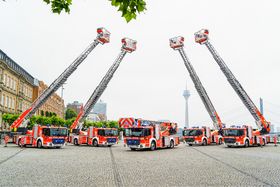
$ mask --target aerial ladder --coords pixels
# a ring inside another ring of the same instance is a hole
[[[213,56],[215,60],[226,77],[228,81],[237,94],[240,98],[243,103],[249,111],[255,120],[259,130],[254,132],[256,133],[254,134],[259,135],[266,134],[270,132],[270,122],[267,121],[248,95],[241,85],[227,66],[223,60],[212,45],[209,40],[209,32],[207,29],[203,29],[195,33],[195,42],[196,42],[202,45],[205,44],[208,49]]]
[[[14,122],[11,126],[12,131],[17,131],[18,126],[19,127],[26,127],[28,123],[30,117],[32,117],[38,109],[39,108],[44,104],[51,95],[55,92],[65,83],[67,79],[77,68],[85,59],[89,54],[98,44],[102,44],[109,43],[110,39],[110,32],[106,30],[107,29],[101,27],[97,29],[97,36],[95,40],[81,53],[79,57],[77,57],[71,65],[66,69],[64,71],[57,79],[55,79],[53,83],[45,90],[43,92],[32,104],[30,108],[29,108],[20,115]]]
[[[88,132],[86,133],[81,132],[82,127],[85,120],[89,113],[92,109],[103,93],[107,87],[108,83],[109,83],[124,57],[127,53],[130,53],[136,50],[136,41],[128,38],[124,38],[120,41],[122,42],[122,46],[121,51],[117,58],[113,64],[109,69],[92,94],[86,103],[81,109],[77,117],[73,123],[70,128],[70,132],[72,132],[77,129],[80,135],[85,136],[84,140],[83,142],[83,138],[73,135],[73,137],[70,137],[70,142],[81,144],[85,143],[90,145],[93,143],[94,139],[92,136],[94,133],[90,132],[95,129],[92,128],[88,129]],[[102,144],[101,142],[97,142],[98,144]],[[76,138],[77,140],[74,139]]]
[[[223,124],[210,99],[199,78],[194,69],[187,56],[183,47],[184,47],[184,37],[180,36],[169,39],[171,40],[170,41],[170,47],[174,49],[174,50],[178,50],[181,56],[193,82],[198,93],[211,119],[212,119],[215,130],[218,131],[218,135],[220,135],[220,136],[217,141],[216,138],[213,137],[217,135],[217,131],[216,134],[212,132],[211,142],[221,143],[221,140]],[[209,141],[205,140],[204,141],[208,142],[205,144],[209,144]],[[198,142],[202,141],[202,145],[203,143],[203,139]],[[210,136],[211,136],[209,132],[208,138]]]

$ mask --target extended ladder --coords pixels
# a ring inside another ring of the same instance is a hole
[[[191,78],[200,97],[205,107],[213,122],[215,129],[219,130],[219,133],[222,134],[222,131],[223,125],[218,114],[217,113],[209,97],[200,80],[194,69],[187,56],[183,47],[184,47],[184,38],[180,36],[179,37],[171,38],[170,41],[170,47],[174,49],[174,50],[178,50],[183,59],[185,65],[189,73]]]
[[[123,38],[122,41],[122,46],[121,51],[117,58],[106,74],[101,81],[92,94],[87,102],[84,107],[82,107],[79,113],[79,114],[73,123],[70,128],[71,130],[76,128],[81,129],[84,121],[87,116],[101,96],[118,68],[120,64],[127,52],[131,53],[132,52],[136,50],[136,41],[128,38]]]
[[[203,29],[195,33],[195,41],[200,44],[205,44],[208,49],[213,56],[215,60],[226,77],[228,81],[237,94],[239,96],[243,103],[249,111],[254,118],[259,129],[261,134],[269,133],[270,131],[270,123],[266,121],[264,117],[256,106],[246,92],[241,85],[227,66],[223,60],[219,55],[213,46],[209,41],[209,32],[207,29]]]
[[[67,79],[77,68],[84,60],[88,55],[99,43],[101,44],[108,43],[110,40],[110,32],[108,31],[104,28],[98,28],[97,31],[98,34],[95,40],[88,46],[84,52],[82,52],[80,56],[74,60],[74,61],[57,79],[45,90],[43,92],[32,104],[30,108],[23,112],[18,118],[11,126],[11,128],[16,130],[19,126],[27,126],[28,120],[32,115],[34,115],[38,108],[40,108],[52,94],[56,91],[65,83]]]

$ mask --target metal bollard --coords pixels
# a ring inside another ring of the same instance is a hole
[[[259,140],[261,148],[263,147],[263,139],[260,135]]]
[[[274,138],[274,146],[277,146],[277,135],[275,135]]]

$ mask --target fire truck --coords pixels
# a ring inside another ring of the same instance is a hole
[[[158,148],[173,148],[179,144],[179,138],[180,137],[176,136],[177,132],[177,123],[165,122],[153,121],[140,119],[128,118],[120,118],[119,123],[120,127],[124,128],[124,147],[128,147],[132,150],[143,149],[149,149],[153,151]]]
[[[32,131],[27,130],[25,131],[27,132],[22,135],[15,135],[13,138],[15,143],[21,147],[26,146],[39,147],[37,148],[48,147],[54,147],[59,148],[66,145],[65,144],[68,136],[68,129],[65,127],[46,126],[34,125]]]
[[[128,38],[122,38],[122,46],[121,51],[119,55],[115,61],[101,81],[92,94],[85,105],[85,107],[81,107],[80,111],[77,117],[73,123],[70,128],[71,133],[69,137],[69,141],[75,145],[85,144],[95,146],[102,145],[106,145],[110,146],[118,142],[118,129],[112,128],[99,128],[91,127],[86,130],[88,131],[82,131],[83,124],[87,116],[101,96],[106,88],[127,52],[131,53],[136,50],[136,41]]]
[[[182,58],[191,78],[200,97],[213,123],[215,129],[214,130],[210,130],[210,128],[205,126],[199,127],[185,128],[183,131],[183,136],[184,140],[187,144],[191,146],[194,145],[208,145],[212,143],[219,145],[222,143],[222,132],[223,124],[210,99],[196,72],[193,67],[188,58],[184,49],[184,37],[180,36],[169,39],[170,41],[170,47],[174,49],[174,50],[178,50]]]
[[[57,138],[60,137],[64,137],[66,132],[67,132],[65,128],[57,127],[48,127],[37,125],[34,126],[32,131],[27,131],[27,125],[29,122],[30,117],[34,115],[37,110],[44,104],[51,95],[55,92],[65,83],[68,78],[77,68],[84,60],[93,49],[99,44],[104,44],[109,42],[110,38],[110,32],[103,28],[97,28],[97,36],[93,43],[90,44],[86,49],[79,57],[75,59],[73,63],[56,79],[54,81],[48,88],[44,90],[42,94],[32,103],[31,107],[22,113],[14,122],[11,126],[13,133],[13,139],[14,143],[26,145],[30,145],[40,147],[44,146],[61,147],[62,144],[64,144],[63,138]]]
[[[258,130],[253,130],[252,126],[248,125],[238,126],[232,126],[229,128],[224,128],[223,131],[224,138],[224,142],[228,147],[237,146],[243,146],[245,147],[257,145],[266,145],[266,139],[265,134],[268,134],[270,131],[270,122],[266,121],[266,120],[262,114],[253,102],[249,96],[236,78],[212,45],[209,40],[209,32],[207,29],[203,29],[195,33],[195,41],[200,44],[204,44],[208,49],[217,63],[229,82],[232,87],[243,103],[255,120]]]

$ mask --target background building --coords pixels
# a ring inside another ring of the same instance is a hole
[[[72,103],[68,103],[67,105],[67,109],[72,109],[73,110],[78,114],[80,110],[80,109],[83,104],[78,102],[79,101],[75,101]]]
[[[107,104],[104,102],[100,100],[100,101],[96,103],[91,111],[87,117],[87,120],[90,121],[106,121],[107,119]]]
[[[2,114],[7,113],[15,114],[20,113],[28,108],[37,96],[34,92],[34,88],[38,87],[38,80],[33,77],[26,71],[14,61],[9,57],[0,49],[0,127],[3,125],[2,120]]]
[[[55,113],[58,117],[63,118],[64,118],[64,101],[58,94],[54,93],[38,110],[37,113],[37,115],[42,115],[46,116],[47,111],[48,112]],[[37,96],[42,94],[43,91],[48,88],[48,84],[47,86],[43,81],[39,81],[39,86],[33,90],[36,90],[33,92],[37,92]]]

